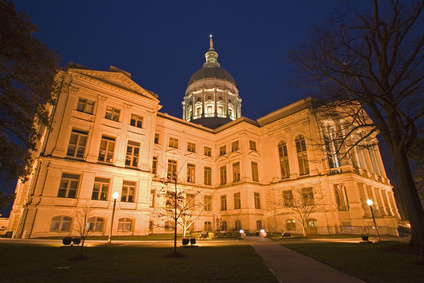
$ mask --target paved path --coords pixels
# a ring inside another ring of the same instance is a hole
[[[262,258],[268,267],[276,276],[280,282],[286,283],[307,282],[336,283],[358,283],[362,281],[315,260],[280,245],[269,240],[270,239],[255,237],[247,237],[246,240]]]

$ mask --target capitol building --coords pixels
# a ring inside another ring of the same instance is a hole
[[[177,190],[180,216],[178,232],[203,232],[224,233],[242,230],[251,233],[260,231],[297,234],[376,234],[368,199],[374,200],[373,210],[380,234],[397,235],[399,216],[390,182],[386,175],[375,134],[366,141],[370,146],[357,146],[350,151],[331,141],[330,137],[343,134],[341,128],[343,121],[318,115],[309,98],[285,106],[256,120],[242,116],[242,96],[231,74],[218,63],[218,55],[210,38],[210,47],[205,54],[206,62],[190,77],[182,102],[182,119],[162,113],[160,97],[131,80],[130,73],[111,66],[108,71],[93,70],[79,65],[71,64],[56,76],[61,85],[56,103],[50,110],[53,123],[51,128],[39,127],[41,138],[27,182],[18,182],[8,228],[15,238],[24,238],[77,236],[83,219],[90,223],[90,236],[102,236],[111,233],[115,236],[143,235],[173,232],[174,221],[169,214],[176,203],[171,200]]]

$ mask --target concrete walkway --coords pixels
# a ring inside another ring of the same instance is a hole
[[[285,283],[308,282],[337,283],[355,283],[364,282],[322,263],[275,243],[268,239],[256,237],[247,237],[246,240],[262,258],[270,270],[275,274],[279,281]]]

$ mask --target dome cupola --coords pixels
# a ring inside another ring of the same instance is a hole
[[[183,119],[214,129],[224,124],[241,117],[241,101],[235,81],[229,72],[222,68],[217,60],[218,54],[213,47],[212,35],[210,35],[210,47],[205,55],[206,61],[201,69],[197,70],[191,77],[188,84],[184,98],[183,105]]]

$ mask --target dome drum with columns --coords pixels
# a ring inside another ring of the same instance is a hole
[[[202,68],[195,72],[190,78],[184,98],[183,105],[183,119],[214,129],[233,120],[241,117],[241,101],[234,79],[231,74],[221,67],[217,60],[218,54],[213,48],[213,44],[212,37],[210,37],[210,49],[205,53],[206,61]]]

